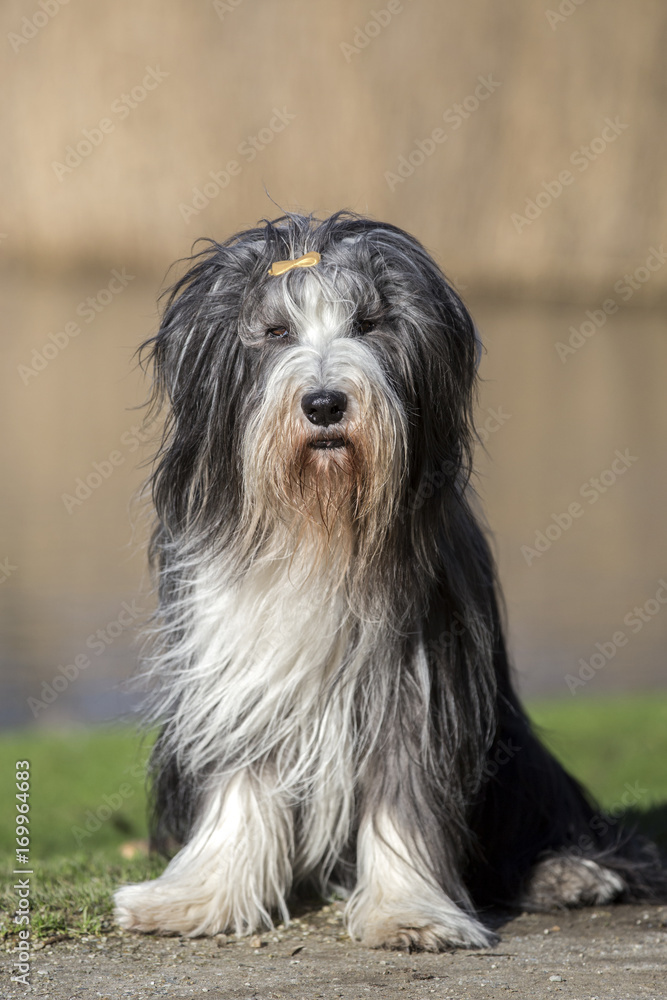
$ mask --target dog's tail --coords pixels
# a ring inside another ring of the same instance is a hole
[[[605,849],[596,853],[594,860],[600,865],[617,875],[623,884],[623,889],[617,898],[617,902],[632,903],[667,903],[667,865],[658,848],[655,844],[632,828],[626,828],[619,832],[616,843]]]

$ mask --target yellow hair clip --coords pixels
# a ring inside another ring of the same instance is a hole
[[[317,251],[312,251],[296,259],[279,261],[274,262],[269,269],[268,273],[272,276],[278,276],[283,274],[294,268],[301,267],[309,267],[314,266],[319,263],[321,259],[321,255]]]

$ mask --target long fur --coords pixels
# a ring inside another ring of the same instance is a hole
[[[163,726],[152,759],[155,843],[184,845],[159,880],[118,890],[117,919],[128,928],[189,933],[250,932],[287,913],[289,892],[304,882],[348,892],[350,932],[371,945],[430,947],[487,945],[492,939],[475,908],[498,903],[541,907],[646,897],[664,887],[664,872],[648,846],[616,843],[596,831],[594,805],[536,739],[513,690],[503,639],[492,557],[477,518],[469,482],[474,438],[472,419],[478,348],[474,324],[460,299],[420,243],[396,227],[341,212],[323,221],[293,214],[205,247],[171,292],[159,332],[144,348],[154,372],[153,409],[168,412],[151,484],[157,520],[150,550],[161,599],[145,668],[147,722]],[[313,425],[302,407],[304,396],[317,389],[345,393],[346,409],[337,423]],[[317,250],[320,264],[269,277],[269,265]]]

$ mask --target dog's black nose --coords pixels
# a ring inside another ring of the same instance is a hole
[[[302,410],[310,422],[319,426],[326,426],[340,422],[344,415],[347,405],[347,396],[342,392],[330,390],[318,390],[304,395],[301,401]]]

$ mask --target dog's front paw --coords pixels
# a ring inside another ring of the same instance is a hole
[[[187,886],[172,885],[167,881],[157,880],[124,886],[115,893],[114,919],[119,926],[125,929],[143,933],[182,934],[188,936],[196,936],[204,934],[213,934],[226,929],[227,918],[213,904],[212,899],[188,890]]]
[[[487,929],[479,922],[462,914],[459,920],[443,923],[436,919],[430,920],[426,917],[405,914],[398,917],[387,917],[369,921],[364,930],[361,940],[368,947],[436,952],[455,947],[476,948],[490,947],[498,940],[497,936]]]
[[[185,912],[185,907],[180,903],[160,884],[160,879],[121,887],[114,895],[114,920],[123,929],[146,933],[155,932],[188,934],[192,929],[192,915]]]
[[[133,891],[137,886],[127,886],[117,891],[114,895],[114,908],[113,915],[115,923],[122,929],[148,933],[157,929],[156,923],[147,918],[145,913],[142,913],[142,906]]]
[[[353,897],[348,908],[348,924],[351,935],[359,940],[368,947],[379,948],[419,950],[435,952],[455,947],[472,948],[486,948],[497,942],[497,936],[481,924],[476,918],[459,907],[450,899],[444,895],[430,907],[417,907],[414,903],[381,901],[362,896]]]

